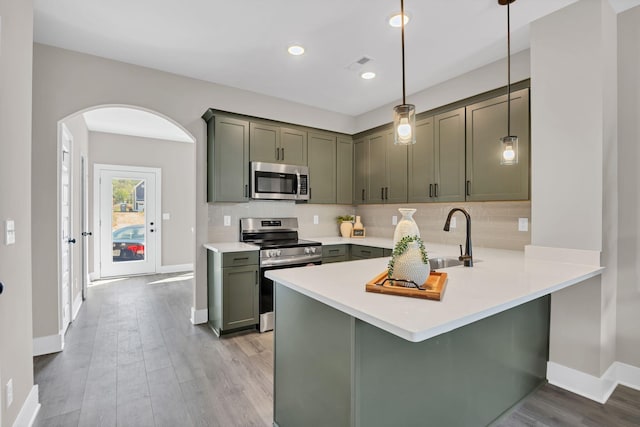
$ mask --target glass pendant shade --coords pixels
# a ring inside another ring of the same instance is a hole
[[[394,144],[399,145],[415,144],[416,140],[415,131],[415,106],[411,104],[402,104],[394,107]]]
[[[500,165],[514,165],[518,163],[518,136],[505,136],[500,139],[502,147],[501,158]]]

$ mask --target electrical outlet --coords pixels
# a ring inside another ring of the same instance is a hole
[[[227,226],[231,226],[231,216],[227,215],[224,215],[224,226],[229,227]]]
[[[319,223],[319,217],[318,215],[314,215],[313,218],[313,223],[314,225],[318,225]]]
[[[398,219],[397,215],[393,215],[392,218],[392,225],[397,225]]]
[[[6,220],[5,223],[5,245],[10,245],[15,244],[15,222],[12,220]]]
[[[456,217],[452,217],[450,223],[450,228],[454,228],[454,230],[457,226],[457,222]]]
[[[524,232],[528,231],[528,218],[519,218],[518,221],[518,230],[522,232]]]
[[[6,406],[7,408],[12,404],[13,400],[13,384],[12,379],[9,379],[6,385]]]

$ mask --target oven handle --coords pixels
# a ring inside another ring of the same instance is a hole
[[[269,260],[267,264],[260,263],[260,270],[266,270],[271,269],[274,267],[278,268],[281,267],[289,268],[306,266],[310,264],[321,265],[321,257],[311,257],[308,259],[298,259],[293,262],[289,259]]]

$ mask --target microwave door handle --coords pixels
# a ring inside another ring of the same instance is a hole
[[[297,190],[296,194],[296,198],[300,197],[301,191],[301,184],[300,173],[298,172],[296,172],[296,180],[297,180],[296,184]]]

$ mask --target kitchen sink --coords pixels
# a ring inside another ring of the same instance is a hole
[[[455,257],[439,257],[437,258],[430,258],[429,261],[431,270],[441,269],[450,267],[459,266],[464,263]]]

